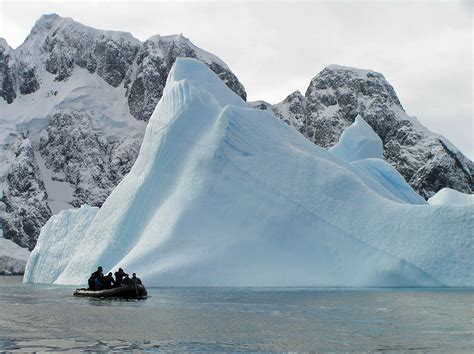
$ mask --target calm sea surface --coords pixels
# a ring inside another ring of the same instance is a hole
[[[474,352],[474,289],[296,289],[162,288],[148,289],[151,297],[143,301],[115,301],[72,297],[73,287],[22,285],[20,277],[0,277],[0,350],[42,351],[49,350],[87,350],[91,351],[120,350],[206,350],[217,351],[226,350],[239,351],[273,350],[368,351],[380,350],[453,351]]]

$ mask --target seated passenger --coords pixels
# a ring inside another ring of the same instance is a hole
[[[122,268],[118,268],[120,269],[116,272],[115,273],[115,285],[116,287],[120,287],[122,285],[122,281],[125,274]]]
[[[109,272],[108,275],[103,278],[102,284],[105,289],[110,289],[114,287],[114,280],[112,274],[112,272]]]
[[[93,272],[88,280],[89,289],[92,290],[97,290],[96,285],[96,279],[98,278],[102,278],[103,276],[103,270],[101,266],[99,266],[97,270],[98,271]]]
[[[142,283],[141,279],[136,277],[136,273],[133,273],[132,275],[131,282],[132,280],[132,284],[142,284]]]
[[[128,273],[127,275],[125,272],[124,277],[122,281],[122,286],[126,286],[130,285],[131,278],[130,280]]]
[[[96,278],[95,279],[95,290],[101,290],[105,289],[104,281],[105,277],[103,275]]]

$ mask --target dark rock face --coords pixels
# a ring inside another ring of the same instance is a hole
[[[41,155],[45,160],[47,167],[63,176],[74,188],[74,198],[73,205],[78,207],[86,203],[93,206],[101,206],[113,189],[130,170],[137,157],[141,142],[137,140],[128,140],[123,137],[109,136],[95,126],[93,117],[85,113],[73,112],[69,113],[56,113],[47,128],[47,136],[41,139],[40,148]]]
[[[4,43],[0,43],[0,95],[7,103],[11,103],[16,98],[15,87],[15,74],[13,69],[11,66],[11,60],[10,49],[5,41]]]
[[[21,94],[24,95],[32,93],[39,89],[40,85],[36,76],[36,72],[34,68],[28,68],[30,69],[25,69],[22,74],[20,87],[19,88]]]
[[[62,81],[68,78],[71,74],[75,65],[86,69],[91,73],[95,72],[109,84],[114,87],[119,86],[123,80],[127,71],[132,63],[138,50],[140,44],[138,40],[132,40],[128,41],[123,38],[114,39],[111,35],[103,33],[91,31],[85,26],[79,26],[73,21],[69,19],[63,19],[62,24],[57,24],[53,21],[53,28],[56,28],[45,38],[43,49],[47,56],[45,64],[48,72],[56,75],[55,81]]]
[[[181,36],[172,39],[155,36],[144,42],[138,53],[135,61],[137,68],[134,78],[132,75],[126,82],[129,108],[132,115],[139,120],[148,121],[162,95],[166,82],[167,77],[172,66],[178,57],[188,57],[195,58],[202,61],[212,69],[226,84],[230,88],[245,100],[246,98],[246,93],[242,85],[237,79],[234,74],[217,63],[206,61],[199,57],[190,41]]]
[[[71,76],[75,66],[88,70],[91,74],[96,73],[109,84],[115,88],[124,83],[130,112],[137,120],[148,121],[162,94],[170,70],[177,57],[191,57],[200,60],[210,67],[232,90],[245,100],[246,96],[245,89],[232,72],[212,57],[201,56],[196,50],[202,52],[183,36],[174,36],[166,37],[154,36],[143,43],[126,33],[102,31],[85,26],[67,18],[62,18],[54,14],[44,16],[39,19],[25,42],[28,49],[26,54],[43,58],[45,71],[55,75],[55,81],[65,81]],[[24,95],[35,91],[40,87],[35,68],[22,63],[23,70],[17,74],[22,78],[20,93]],[[17,96],[11,71],[2,59],[0,51],[0,74],[4,76],[2,96],[10,104]]]
[[[392,125],[398,120],[394,111],[393,106],[404,112],[392,86],[384,79],[383,75],[372,72],[358,72],[339,67],[327,67],[312,80],[306,92],[308,118],[305,130],[307,135],[313,134],[313,141],[319,145],[327,148],[338,142],[340,136],[346,127],[353,123],[356,116],[360,113],[366,121],[370,124],[383,140]]]
[[[35,244],[41,228],[51,216],[51,211],[47,202],[47,194],[34,155],[34,150],[29,139],[22,135],[17,135],[8,147],[15,158],[9,169],[6,178],[6,187],[3,192],[2,202],[5,204],[5,211],[9,217],[0,220],[2,224],[4,237],[10,239],[23,247],[28,247],[31,251]]]
[[[247,97],[246,92],[243,86],[239,81],[235,75],[231,72],[223,68],[222,66],[215,62],[206,63],[213,72],[217,74],[220,79],[231,89],[245,101]]]
[[[93,53],[95,54],[97,65],[97,73],[108,83],[112,86],[115,87],[119,86],[124,78],[129,67],[132,63],[138,50],[138,46],[121,41],[119,42],[106,38],[102,38],[96,45]],[[93,68],[92,63],[87,68]]]
[[[296,91],[291,94],[283,101],[275,106],[273,110],[276,116],[283,120],[287,124],[294,127],[300,131],[300,133],[305,126],[306,118],[306,104],[305,97],[298,91]]]
[[[329,66],[313,79],[303,97],[294,93],[282,102],[272,107],[279,117],[297,129],[311,141],[325,148],[333,146],[347,127],[354,122],[355,118],[359,113],[381,138],[384,144],[384,156],[404,177],[418,193],[427,199],[445,186],[466,193],[473,193],[474,177],[474,164],[455,148],[441,138],[429,132],[413,119],[407,116],[393,88],[381,74],[369,71],[337,66]]]
[[[136,76],[131,85],[128,94],[128,101],[130,113],[138,120],[148,121],[162,95],[166,83],[166,79],[170,69],[169,63],[165,63],[165,58],[160,55],[160,44],[152,40],[147,40],[140,49],[136,59],[137,69]]]

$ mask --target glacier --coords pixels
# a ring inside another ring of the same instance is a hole
[[[253,109],[231,90],[205,65],[193,59],[178,58],[170,72],[163,94],[148,124],[138,157],[130,172],[113,191],[99,210],[80,209],[73,212],[64,211],[50,219],[41,231],[37,247],[28,261],[24,282],[67,284],[85,284],[90,273],[99,265],[110,271],[119,267],[135,272],[150,286],[474,286],[474,205],[431,205],[419,201],[405,181],[386,166],[380,155],[365,154],[358,160],[350,162],[314,144],[267,111]],[[341,138],[343,145],[355,140]]]

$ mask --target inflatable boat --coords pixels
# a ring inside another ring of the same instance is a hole
[[[100,290],[92,290],[84,288],[77,289],[73,294],[75,296],[89,297],[100,298],[112,298],[135,299],[147,299],[147,290],[143,284],[133,284],[129,285],[123,286],[116,288]]]

